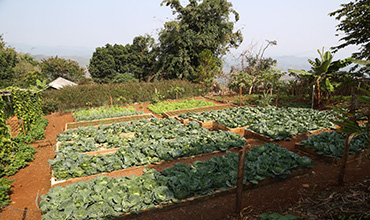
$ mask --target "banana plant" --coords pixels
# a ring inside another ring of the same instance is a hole
[[[320,82],[325,81],[326,89],[330,91],[334,89],[334,88],[329,79],[332,75],[339,71],[342,68],[351,64],[351,59],[353,58],[348,58],[343,60],[333,61],[333,56],[330,51],[324,52],[324,48],[323,51],[317,50],[320,56],[321,60],[319,58],[315,58],[315,60],[308,59],[308,61],[312,66],[310,71],[288,69],[289,72],[306,76],[313,77],[316,85],[316,102],[319,106],[321,102],[321,91]]]

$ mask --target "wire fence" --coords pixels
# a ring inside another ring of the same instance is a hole
[[[33,210],[25,208],[26,209],[22,209],[10,206],[8,206],[1,212],[4,212],[0,214],[2,220],[39,220],[43,219],[41,217],[42,212],[39,210]]]

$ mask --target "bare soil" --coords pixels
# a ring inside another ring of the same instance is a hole
[[[174,205],[171,209],[161,210],[155,210],[137,215],[129,215],[124,219],[140,219],[144,220],[157,219],[187,219],[247,219],[251,216],[269,211],[282,213],[315,194],[326,191],[327,189],[336,188],[338,175],[339,165],[337,165],[320,160],[314,159],[317,163],[308,174],[280,181],[276,183],[249,190],[244,191],[242,204],[243,210],[241,213],[235,213],[235,194],[232,193],[209,199],[205,201],[195,201],[183,206],[178,206]],[[16,220],[20,219],[29,220],[33,219],[37,220],[41,219],[41,213],[36,204],[39,195],[47,193],[50,188],[50,180],[51,176],[50,169],[47,159],[52,159],[55,155],[52,147],[58,134],[61,133],[67,122],[72,122],[73,118],[71,113],[62,114],[60,113],[55,113],[45,117],[49,119],[49,123],[46,129],[46,139],[35,143],[33,145],[37,151],[35,155],[35,160],[26,167],[10,178],[14,180],[10,197],[13,202],[0,213],[0,220]],[[370,186],[370,160],[365,157],[358,161],[352,161],[347,164],[345,179],[345,187],[355,186],[360,183],[366,185],[362,188],[367,190]],[[292,151],[297,152],[294,146],[302,140],[307,138],[307,136],[302,136],[290,141],[279,141],[277,143]],[[135,104],[135,107],[142,110],[146,113],[151,112],[145,107],[149,104]],[[252,145],[261,144],[265,142],[254,139],[247,139],[247,142]],[[140,172],[131,174],[142,174]]]

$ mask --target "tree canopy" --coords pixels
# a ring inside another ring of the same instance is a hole
[[[339,45],[332,48],[336,51],[351,45],[359,46],[360,50],[352,55],[355,59],[370,59],[370,0],[357,0],[345,4],[341,4],[341,8],[329,14],[331,16],[335,16],[335,19],[341,21],[337,26],[337,31],[342,31],[345,35],[339,40],[343,42]]]
[[[233,32],[235,22],[239,21],[239,15],[236,11],[232,9],[232,4],[225,0],[206,0],[200,1],[194,0],[190,0],[187,6],[182,6],[179,0],[165,0],[160,4],[172,7],[173,14],[177,14],[176,20],[165,23],[164,28],[159,34],[159,52],[158,73],[163,74],[165,78],[177,78],[193,80],[196,78],[197,67],[201,65],[199,57],[204,50],[209,50],[216,59],[220,59],[229,49],[238,47],[242,41],[242,36],[240,31]],[[234,21],[229,17],[234,14]],[[222,62],[216,62],[220,65]]]
[[[43,59],[40,64],[41,72],[43,74],[44,78],[48,79],[50,81],[54,80],[59,77],[62,77],[72,81],[77,82],[84,77],[85,73],[85,72],[84,68],[80,67],[76,61],[70,60],[69,60],[55,56],[56,57],[51,57],[47,59]]]
[[[154,40],[151,36],[139,36],[135,37],[132,44],[126,44],[125,46],[117,44],[113,45],[107,44],[103,47],[98,47],[91,58],[89,67],[88,68],[91,75],[94,81],[106,83],[109,82],[123,82],[138,79],[143,80],[147,80],[150,75],[154,73],[155,57],[153,48]]]

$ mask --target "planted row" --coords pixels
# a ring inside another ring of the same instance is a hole
[[[78,122],[82,121],[99,120],[97,119],[111,118],[127,116],[144,114],[144,112],[140,111],[136,111],[134,107],[131,107],[133,106],[127,108],[118,106],[113,106],[106,108],[104,107],[87,109],[83,109],[73,112],[73,116]]]
[[[180,137],[176,139],[168,141],[164,139],[145,141],[139,139],[132,142],[126,147],[121,147],[118,151],[113,154],[104,156],[100,155],[90,156],[71,151],[57,152],[57,157],[53,160],[49,160],[55,176],[57,180],[91,175],[99,173],[108,172],[115,170],[123,169],[136,166],[152,164],[164,160],[172,160],[177,158],[189,156],[232,148],[242,147],[245,142],[245,138],[234,133],[222,131],[202,133],[198,135]]]
[[[334,131],[332,132],[324,132],[317,135],[313,135],[306,140],[302,141],[301,144],[307,147],[315,150],[317,154],[326,156],[331,157],[339,158],[343,156],[343,152],[346,138],[344,134]],[[351,139],[353,140],[350,142],[349,155],[357,153],[366,148],[370,148],[370,140],[368,135],[364,134]]]
[[[40,209],[46,213],[42,216],[44,220],[52,219],[95,219],[113,217],[117,217],[129,212],[133,213],[137,213],[142,210],[154,208],[156,205],[171,203],[183,199],[198,195],[210,194],[217,190],[225,190],[236,185],[237,177],[238,155],[230,152],[225,156],[215,157],[208,161],[202,162],[197,161],[193,165],[179,164],[164,170],[160,173],[154,170],[145,170],[143,176],[138,176],[111,178],[100,176],[90,181],[74,183],[63,188],[59,187],[52,188],[46,195],[41,196]],[[278,177],[285,178],[294,170],[311,166],[311,160],[306,157],[302,157],[278,146],[274,144],[267,144],[259,146],[255,146],[246,155],[245,174],[244,183],[249,182],[255,184],[266,178],[273,177]]]
[[[268,138],[272,138],[278,140],[284,139],[294,135],[310,131],[319,130],[327,128],[334,128],[335,124],[331,122],[336,118],[332,111],[320,111],[304,108],[298,108],[256,107],[244,106],[246,107],[239,107],[214,111],[202,112],[201,114],[191,113],[183,115],[179,115],[180,117],[187,118],[191,117],[200,121],[215,121],[230,128],[244,127],[249,126],[249,130],[256,132],[265,136]]]
[[[130,142],[137,139],[144,141],[164,139],[172,139],[184,136],[197,135],[209,132],[209,131],[203,128],[196,122],[192,122],[187,125],[182,124],[173,118],[160,120],[156,118],[149,120],[133,121],[132,123],[122,122],[120,124],[102,125],[97,128],[93,127],[73,129],[67,131],[59,135],[57,140],[62,141],[62,145],[60,146],[59,151],[66,152],[74,151],[75,152],[82,152],[95,151],[101,149],[119,148],[126,145]],[[129,133],[133,131],[132,135],[122,135],[125,133]]]
[[[161,114],[165,112],[170,111],[181,109],[187,109],[201,107],[212,106],[216,105],[215,103],[208,101],[207,101],[203,99],[199,100],[193,99],[188,99],[186,100],[174,102],[163,102],[155,104],[152,104],[147,107],[150,110],[154,113],[157,114]]]

